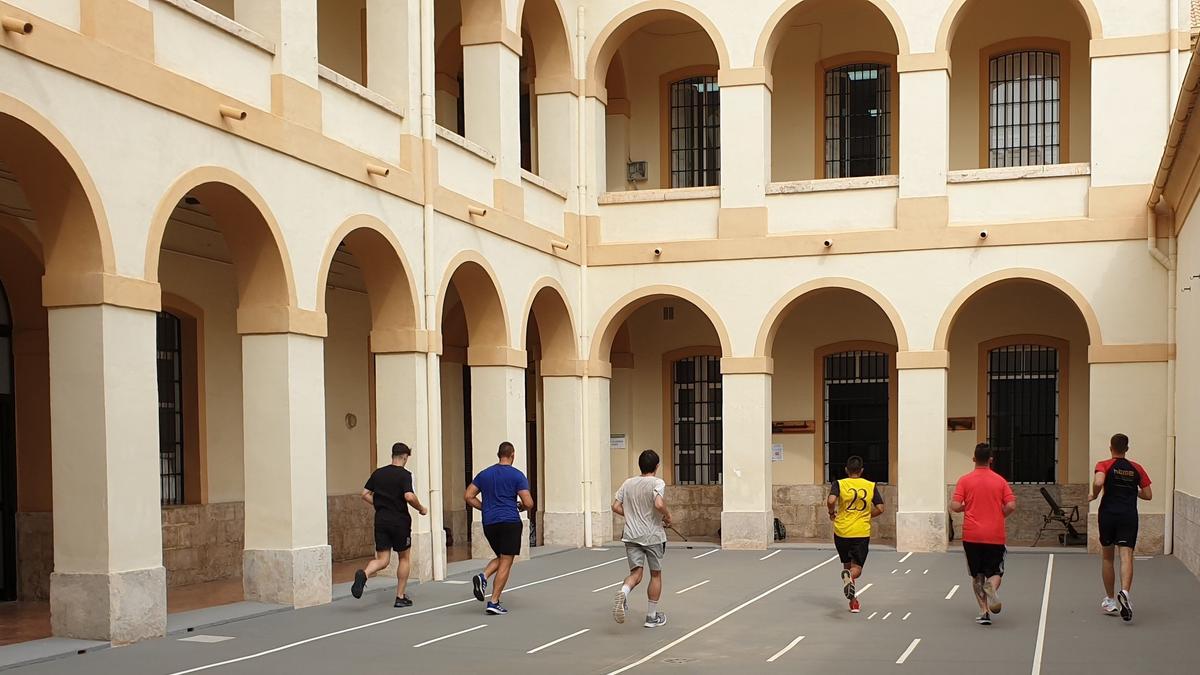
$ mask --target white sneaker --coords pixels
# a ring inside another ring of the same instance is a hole
[[[645,628],[654,628],[663,626],[667,623],[667,619],[664,613],[660,612],[656,612],[655,616],[651,617],[647,616],[645,623],[643,624]]]
[[[1117,601],[1110,597],[1105,597],[1100,606],[1104,613],[1110,615],[1116,615],[1119,611],[1119,607]]]
[[[627,601],[627,597],[623,591],[618,591],[613,599],[612,614],[614,619],[618,624],[622,624],[626,621]]]

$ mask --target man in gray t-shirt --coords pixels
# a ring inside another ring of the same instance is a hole
[[[665,502],[665,482],[655,475],[659,465],[659,456],[652,450],[644,450],[638,458],[641,475],[627,479],[616,493],[612,508],[613,512],[626,518],[622,536],[631,572],[613,601],[613,617],[619,623],[624,623],[629,593],[642,581],[644,567],[650,569],[651,579],[648,586],[648,609],[644,627],[652,628],[664,625],[667,617],[656,609],[662,591],[661,564],[666,548],[665,526],[670,526],[671,516]]]

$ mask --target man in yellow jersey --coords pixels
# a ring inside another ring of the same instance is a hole
[[[871,530],[871,519],[883,513],[883,499],[875,483],[862,478],[864,465],[861,456],[851,456],[847,461],[845,467],[847,478],[833,481],[827,503],[829,517],[833,521],[834,543],[844,568],[841,574],[844,594],[849,601],[850,612],[857,613],[861,610],[856,594],[855,582],[860,576],[868,554]]]

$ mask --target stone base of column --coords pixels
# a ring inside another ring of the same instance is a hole
[[[496,557],[484,534],[482,521],[471,521],[472,530],[471,553],[472,559],[489,560]],[[530,530],[528,521],[522,518],[521,551],[516,560],[529,560],[529,536]]]
[[[148,569],[104,574],[53,573],[50,577],[50,601],[52,634],[57,637],[110,641],[116,644],[133,642],[164,635],[166,628],[166,571],[162,566]]]
[[[584,546],[584,528],[585,522],[583,513],[557,513],[545,512],[541,514],[542,524],[542,540],[544,545],[553,545],[579,547]]]
[[[433,580],[433,538],[431,532],[414,532],[412,536],[410,558],[411,565],[410,578],[424,582]],[[393,577],[395,573],[394,566],[392,570]],[[393,561],[397,558],[394,554]]]
[[[619,538],[621,533],[618,531],[614,532],[614,514],[609,510],[604,511],[596,511],[591,513],[592,527],[592,542],[593,546],[602,546]]]
[[[748,550],[765,550],[769,544],[773,541],[772,512],[732,512],[726,511],[721,514],[721,548]]]
[[[245,600],[293,606],[298,608],[330,603],[332,587],[332,561],[331,546],[325,545],[298,549],[269,550],[265,549],[245,550],[243,556],[243,578]]]
[[[898,551],[909,552],[943,552],[947,550],[947,514],[940,512],[898,512],[896,516],[896,546]]]

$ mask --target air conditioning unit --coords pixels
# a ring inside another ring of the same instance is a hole
[[[627,182],[645,182],[647,179],[647,161],[632,161],[627,163]]]

